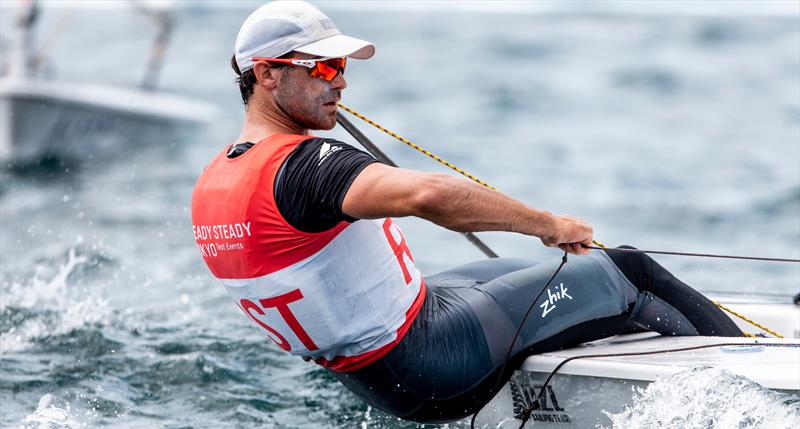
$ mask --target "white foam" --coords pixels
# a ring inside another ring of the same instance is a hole
[[[748,379],[736,375],[727,370],[714,368],[698,368],[679,373],[665,379],[660,379],[635,393],[634,402],[616,414],[606,413],[611,420],[613,428],[693,428],[766,428],[775,429],[800,427],[800,397],[777,392],[767,389]]]
[[[18,308],[30,310],[36,314],[19,325],[13,327],[8,331],[0,334],[0,352],[4,353],[21,351],[29,347],[34,340],[48,336],[64,334],[74,329],[95,324],[105,324],[111,312],[108,301],[100,295],[99,291],[88,289],[79,285],[70,284],[69,277],[77,267],[89,261],[85,256],[76,254],[74,247],[69,250],[66,262],[60,266],[53,278],[49,280],[42,280],[38,272],[28,283],[13,283],[3,286],[0,295],[0,312],[12,308]]]
[[[50,394],[45,394],[39,401],[35,412],[25,417],[24,424],[19,428],[26,429],[78,429],[88,427],[85,423],[77,420],[72,414],[69,404],[63,405],[63,409],[54,403],[54,397]]]
[[[371,415],[372,408],[371,406],[367,406],[367,408],[364,414],[364,418],[362,422],[361,423],[361,429],[367,429],[369,426],[370,421],[372,420]]]

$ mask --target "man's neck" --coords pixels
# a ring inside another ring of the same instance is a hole
[[[274,134],[307,134],[307,131],[290,119],[279,110],[266,108],[256,103],[250,103],[245,113],[245,119],[242,131],[236,142],[257,142]]]

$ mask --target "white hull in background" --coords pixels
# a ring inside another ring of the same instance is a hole
[[[607,413],[616,414],[632,403],[637,389],[646,387],[651,383],[694,368],[713,368],[729,371],[775,391],[800,395],[800,306],[788,303],[743,296],[723,298],[719,300],[726,306],[757,321],[787,337],[783,339],[771,338],[665,337],[650,332],[618,336],[582,345],[574,348],[532,356],[527,359],[493,400],[477,414],[475,428],[519,428],[522,410],[529,409],[535,398],[539,397],[539,406],[534,409],[525,427],[546,428],[585,428],[612,425]],[[553,370],[566,359],[587,355],[658,351],[709,345],[696,350],[635,356],[593,357],[575,359],[562,366],[543,392],[542,385]],[[734,318],[743,330],[754,333],[760,331],[738,318]],[[725,346],[724,343],[747,343],[747,346]]]
[[[31,162],[50,156],[69,159],[110,159],[128,150],[149,146],[172,146],[189,138],[216,113],[216,108],[205,102],[157,92],[93,85],[71,84],[65,82],[11,78],[3,78],[0,82],[0,162]]]

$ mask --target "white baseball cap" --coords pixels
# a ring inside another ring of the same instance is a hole
[[[234,52],[236,62],[241,72],[251,69],[253,65],[252,57],[265,57],[272,58],[279,57],[293,51],[329,58],[346,57],[358,59],[368,59],[374,55],[375,47],[370,42],[343,35],[329,18],[317,8],[304,1],[285,0],[267,3],[256,10],[244,21],[237,35]]]

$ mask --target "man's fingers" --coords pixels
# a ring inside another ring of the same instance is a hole
[[[556,246],[560,249],[568,253],[576,255],[584,255],[588,253],[589,249],[585,248],[579,243],[563,243]]]
[[[592,244],[593,229],[581,219],[573,216],[557,216],[557,222],[552,234],[542,237],[542,240],[545,245],[551,247],[557,247],[562,250],[569,253],[579,255],[587,254],[589,250],[584,247]]]

